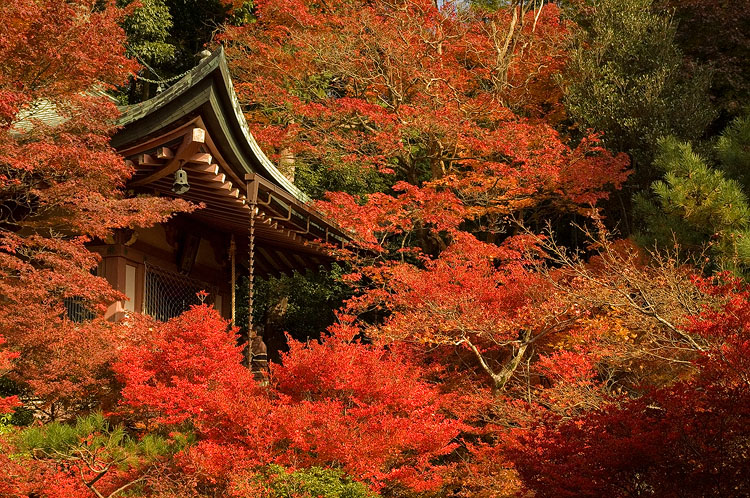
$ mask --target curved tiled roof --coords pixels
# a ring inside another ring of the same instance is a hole
[[[112,139],[113,147],[122,148],[145,137],[191,116],[200,115],[207,124],[214,139],[222,142],[222,150],[228,162],[241,179],[246,173],[256,173],[280,187],[301,202],[308,202],[309,198],[281,173],[263,152],[252,134],[246,121],[233,86],[223,48],[219,48],[164,92],[144,102],[121,108],[122,114],[117,123],[122,129]]]

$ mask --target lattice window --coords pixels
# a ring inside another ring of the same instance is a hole
[[[68,317],[71,321],[80,323],[94,319],[94,314],[83,299],[79,297],[71,297],[62,299]]]
[[[71,321],[80,323],[93,320],[95,316],[95,314],[91,307],[91,303],[78,296],[63,298],[63,303],[67,316]],[[94,276],[98,276],[98,268],[92,268],[89,273]]]
[[[205,282],[149,265],[145,267],[145,285],[143,303],[143,312],[161,321],[166,321],[184,312],[192,305],[201,304],[197,292],[205,291],[209,294],[205,302],[212,303],[217,295],[217,288]]]

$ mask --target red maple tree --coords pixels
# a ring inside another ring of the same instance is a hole
[[[720,297],[725,303],[718,307],[710,307],[690,317],[685,327],[687,331],[705,340],[702,350],[692,363],[693,374],[664,387],[643,385],[644,395],[636,399],[624,398],[599,410],[571,419],[555,417],[539,418],[532,430],[516,431],[516,446],[512,451],[516,465],[527,486],[540,496],[600,496],[607,494],[618,496],[648,493],[661,496],[710,495],[742,495],[748,493],[747,424],[750,419],[750,383],[747,376],[749,351],[750,295],[746,284],[730,281],[703,281],[700,285],[707,294]]]
[[[44,402],[39,406],[54,417],[53,407],[73,403],[99,393],[106,364],[112,357],[117,337],[105,323],[76,324],[67,316],[63,301],[72,299],[85,304],[94,315],[101,315],[102,307],[120,298],[103,279],[91,275],[99,259],[84,247],[91,238],[104,238],[118,228],[149,225],[166,219],[173,211],[188,209],[187,203],[148,198],[126,198],[121,190],[132,171],[108,144],[117,112],[114,103],[101,92],[126,79],[135,66],[125,57],[123,32],[118,24],[123,12],[108,1],[78,0],[72,2],[13,0],[0,5],[0,21],[4,27],[0,42],[0,245],[0,335],[7,341],[3,346],[16,355],[8,375]]]
[[[353,341],[355,331],[345,326],[334,327],[325,343],[302,344],[292,341],[281,365],[272,367],[270,385],[265,388],[255,383],[251,372],[241,365],[241,348],[237,346],[237,334],[211,307],[198,306],[165,324],[146,321],[131,326],[140,332],[141,340],[122,351],[114,368],[123,384],[122,399],[129,415],[148,424],[176,428],[187,423],[196,431],[197,443],[176,457],[186,471],[219,489],[231,489],[251,480],[259,466],[277,463],[293,469],[311,466],[336,467],[377,489],[395,484],[416,490],[434,490],[442,483],[439,459],[454,450],[460,424],[446,417],[447,398],[423,379],[427,373],[394,352]]]
[[[65,312],[64,299],[78,299],[93,309],[119,297],[88,271],[97,264],[84,243],[118,228],[151,223],[184,206],[147,199],[124,199],[119,191],[130,172],[106,144],[113,105],[90,91],[98,84],[115,84],[132,69],[122,53],[117,9],[92,1],[57,2],[12,0],[0,6],[0,19],[8,29],[0,38],[0,214],[0,336],[0,367],[52,406],[100,398],[110,389],[110,363],[121,384],[121,417],[136,435],[157,434],[186,443],[147,473],[137,465],[108,473],[94,484],[106,493],[137,479],[142,495],[241,495],[252,490],[263,468],[275,463],[287,469],[334,467],[386,494],[419,493],[508,496],[527,488],[540,496],[746,494],[747,446],[750,291],[737,281],[706,282],[672,256],[648,255],[629,243],[593,238],[582,256],[575,255],[523,227],[561,213],[578,213],[598,223],[595,205],[626,180],[627,159],[600,149],[595,134],[576,144],[552,128],[563,116],[554,75],[564,64],[568,27],[554,4],[513,5],[491,13],[423,0],[374,2],[281,0],[257,2],[258,22],[226,34],[239,91],[260,140],[283,164],[340,172],[363,167],[382,175],[393,191],[364,196],[336,193],[318,205],[356,235],[363,251],[343,251],[355,268],[346,278],[361,291],[345,306],[322,343],[291,343],[280,365],[273,365],[268,386],[259,385],[242,363],[236,335],[211,307],[199,306],[165,324],[140,316],[121,326],[72,322]],[[89,496],[95,474],[83,467],[82,451],[74,462],[39,453],[0,458],[8,478],[0,484],[0,493]],[[0,410],[18,401],[11,398],[0,401]],[[104,451],[93,463],[108,462]]]
[[[477,191],[513,202],[512,211],[542,203],[553,192],[574,203],[592,203],[602,197],[602,187],[622,184],[625,158],[615,161],[602,150],[594,150],[588,141],[571,151],[554,131],[539,120],[559,113],[561,106],[554,76],[564,64],[567,29],[554,3],[521,14],[514,8],[486,12],[445,3],[440,6],[429,0],[381,2],[338,1],[322,4],[296,0],[257,3],[258,22],[228,31],[225,37],[239,96],[247,105],[247,118],[257,125],[259,142],[284,165],[322,170],[357,172],[369,167],[416,185],[425,180],[445,178],[445,183],[471,199]],[[501,181],[486,183],[487,175]]]

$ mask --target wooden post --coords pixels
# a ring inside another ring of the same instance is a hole
[[[235,257],[236,253],[236,243],[234,234],[231,235],[229,251],[231,263],[231,323],[232,327],[236,327],[236,261]]]

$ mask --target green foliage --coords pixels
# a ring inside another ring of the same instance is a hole
[[[335,469],[315,467],[288,472],[283,467],[272,464],[254,478],[255,484],[264,490],[253,497],[262,498],[375,498],[379,496],[370,491],[365,485],[353,481],[342,472]]]
[[[230,25],[239,26],[251,23],[255,21],[254,5],[252,0],[245,0],[239,7],[235,7],[232,11],[226,22]]]
[[[340,307],[343,300],[351,294],[351,289],[340,278],[347,271],[339,264],[333,264],[330,269],[321,267],[316,271],[308,270],[304,274],[296,272],[291,275],[286,275],[257,280],[255,288],[256,303],[254,317],[255,323],[266,324],[278,332],[285,331],[299,340],[304,340],[310,337],[317,338],[322,330],[326,329],[334,320],[334,310]]]
[[[312,198],[317,199],[323,198],[326,192],[345,192],[355,195],[364,195],[376,192],[385,192],[395,180],[389,176],[379,173],[375,170],[352,165],[344,165],[334,168],[322,164],[300,163],[295,167],[295,184]]]
[[[723,0],[656,0],[668,12],[673,13],[677,23],[677,42],[687,57],[692,60],[710,67],[712,72],[711,100],[721,113],[715,124],[717,132],[732,119],[743,112],[743,107],[750,99],[750,17],[750,1],[730,2]]]
[[[174,26],[170,31],[170,38],[176,47],[176,56],[174,65],[170,69],[175,73],[180,73],[191,68],[195,65],[195,54],[202,50],[212,39],[215,33],[219,32],[222,24],[228,20],[231,13],[231,3],[220,0],[165,0],[173,19]],[[246,3],[243,9],[248,8]]]
[[[20,406],[15,408],[12,414],[9,414],[8,423],[9,423],[15,426],[27,426],[31,424],[34,420],[34,412],[30,409],[23,406]]]
[[[652,0],[599,0],[581,10],[578,19],[583,28],[572,50],[570,63],[565,79],[565,103],[570,116],[582,127],[604,132],[604,141],[610,149],[631,153],[637,168],[648,165],[660,136],[673,135],[683,140],[697,138],[712,119],[713,113],[706,95],[709,84],[708,73],[698,69],[689,74],[684,64],[682,55],[675,43],[675,27],[671,19],[655,14],[652,9]],[[648,181],[655,179],[653,172],[641,170],[639,177]]]
[[[11,421],[12,414],[0,414],[0,436],[12,433],[13,429],[13,425]]]
[[[741,182],[746,193],[750,191],[750,114],[746,116],[736,118],[727,128],[719,139],[716,148],[716,153],[724,171],[733,178]]]
[[[239,25],[246,24],[254,21],[254,8],[252,0],[246,0],[241,3],[224,0],[138,0],[132,11],[124,20],[122,25],[127,35],[127,44],[130,56],[154,69],[158,75],[146,69],[141,71],[141,75],[150,79],[168,79],[192,68],[196,63],[196,54],[205,48],[224,24]],[[132,104],[152,97],[158,86],[141,80],[131,81],[130,88],[115,96],[123,104]],[[136,3],[136,0],[118,0],[118,6],[124,7]],[[175,82],[171,80],[164,85]]]
[[[58,422],[27,428],[20,435],[19,448],[21,452],[58,459],[83,459],[95,454],[97,459],[102,459],[112,462],[121,469],[156,460],[161,457],[175,453],[187,444],[187,440],[168,441],[160,436],[149,434],[138,440],[131,437],[122,426],[112,427],[100,412],[79,418],[74,425]]]
[[[0,415],[0,435],[3,431],[3,424],[7,427],[12,426],[26,426],[32,423],[34,419],[34,411],[24,406],[17,406],[12,413],[4,414]],[[14,381],[7,376],[0,376],[0,398],[17,395],[22,395],[26,393],[23,388],[19,383]]]
[[[669,247],[676,242],[694,254],[699,254],[706,248],[715,267],[742,273],[750,262],[750,207],[746,193],[739,182],[731,178],[722,170],[710,167],[704,158],[694,152],[691,145],[671,137],[660,140],[654,167],[664,173],[664,179],[652,184],[652,197],[640,193],[635,200],[635,212],[642,219],[644,228],[638,236],[645,245],[656,244]],[[719,151],[735,149],[737,145],[730,132],[720,139]]]
[[[138,5],[123,22],[123,27],[128,37],[128,47],[131,53],[135,54],[143,61],[153,66],[162,66],[172,62],[175,54],[175,46],[168,42],[169,32],[173,26],[171,13],[163,0],[138,0]],[[134,0],[127,0],[122,4],[129,5]]]
[[[486,10],[493,11],[506,7],[511,3],[513,3],[508,0],[472,0],[469,2],[471,6]]]

